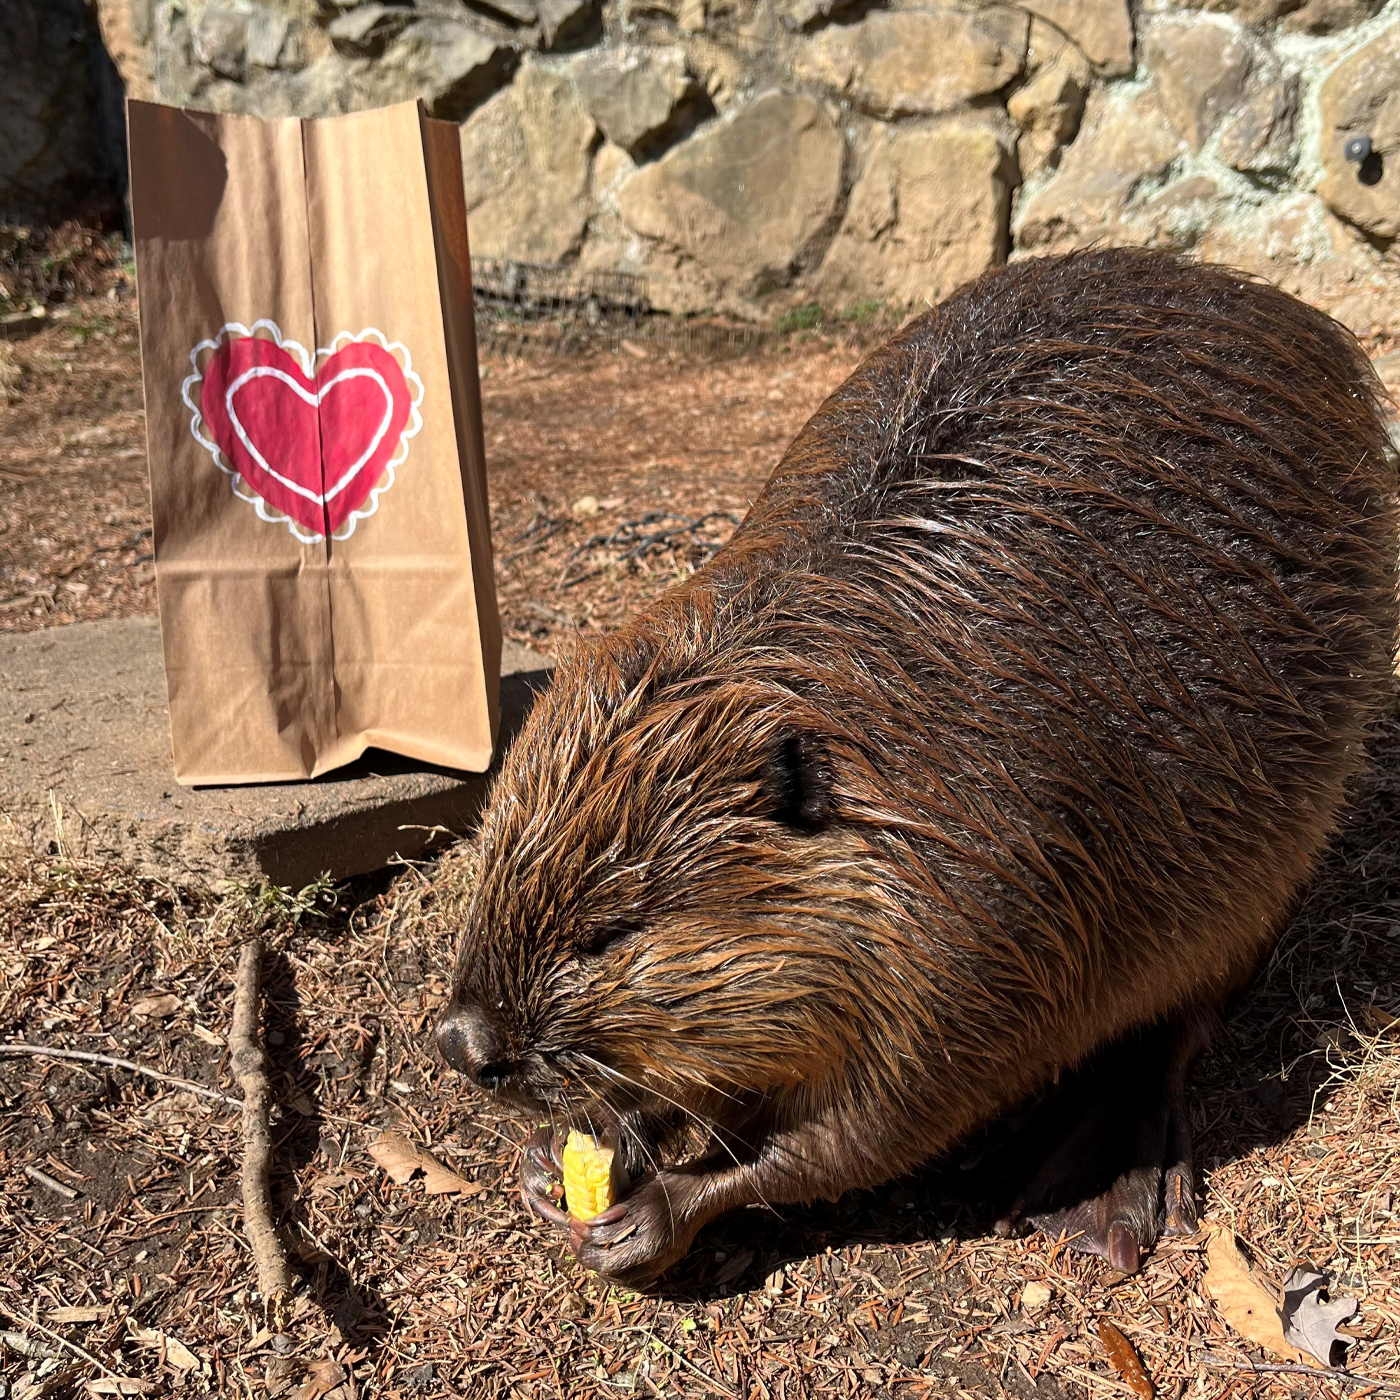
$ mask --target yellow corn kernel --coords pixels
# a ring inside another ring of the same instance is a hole
[[[572,1128],[562,1153],[565,1199],[568,1212],[579,1220],[588,1220],[608,1209],[616,1200],[620,1169],[615,1150],[587,1134]]]

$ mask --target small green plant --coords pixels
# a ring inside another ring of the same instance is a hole
[[[859,325],[866,325],[889,318],[889,312],[885,303],[878,300],[867,300],[852,305],[845,310],[841,319]]]
[[[337,904],[338,891],[328,872],[324,872],[316,880],[297,891],[274,884],[264,879],[256,883],[241,884],[236,887],[246,904],[246,909],[257,927],[263,928],[275,925],[297,927],[307,918],[325,918]]]
[[[775,332],[780,335],[817,329],[825,323],[826,313],[819,303],[810,303],[803,306],[790,309],[782,314],[777,320],[774,327]]]

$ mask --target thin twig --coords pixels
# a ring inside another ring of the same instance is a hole
[[[611,1334],[635,1333],[643,1336],[663,1348],[684,1366],[692,1372],[712,1391],[728,1400],[738,1400],[733,1392],[721,1386],[687,1359],[684,1355],[655,1334],[654,1329],[637,1326],[626,1326],[609,1330]]]
[[[241,1101],[193,1082],[120,1058],[97,1053],[24,1043],[0,1044],[0,1055],[27,1055],[96,1064],[122,1069],[157,1081],[175,1086],[204,1097],[241,1109],[243,1105]]]
[[[7,1308],[0,1307],[0,1311],[15,1321],[35,1329],[47,1337],[58,1346],[81,1358],[109,1376],[113,1376],[117,1374],[89,1352],[77,1344],[68,1340],[36,1319]]]
[[[1400,1386],[1380,1380],[1345,1371],[1288,1363],[1243,1363],[1220,1357],[1208,1352],[1200,1352],[1195,1359],[1201,1363],[1219,1368],[1245,1372],[1295,1374],[1336,1381],[1357,1386],[1369,1386],[1391,1393],[1400,1393]]]
[[[272,1097],[259,1032],[262,941],[255,938],[243,946],[236,975],[234,1016],[229,1041],[232,1069],[243,1092],[243,1125],[244,1153],[241,1178],[244,1225],[255,1259],[259,1291],[264,1300],[267,1325],[274,1334],[285,1331],[289,1321],[291,1280],[285,1255],[274,1226],[270,1196],[272,1141],[269,1125]]]
[[[24,1173],[37,1183],[70,1201],[78,1199],[82,1193],[63,1183],[34,1165],[27,1165],[23,1167]]]

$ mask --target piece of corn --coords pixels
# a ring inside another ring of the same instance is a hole
[[[585,1133],[572,1128],[562,1153],[565,1199],[568,1212],[579,1220],[589,1220],[606,1210],[613,1204],[625,1183],[615,1150]]]

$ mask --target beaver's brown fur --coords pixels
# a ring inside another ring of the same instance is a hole
[[[482,864],[440,1041],[448,1058],[489,1086],[565,1121],[619,1126],[639,1185],[619,1207],[571,1234],[587,1264],[638,1281],[673,1263],[705,1220],[742,1203],[801,1201],[874,1185],[929,1159],[1135,1027],[1166,1027],[1145,1064],[1137,1132],[1148,1156],[1101,1196],[1054,1218],[1124,1268],[1156,1237],[1166,1165],[1168,1224],[1192,1225],[1189,1164],[1168,1120],[1201,1011],[1218,1006],[1273,942],[1334,826],[1391,672],[1396,593],[1393,460],[1366,360],[1352,337],[1322,314],[1259,282],[1147,252],[1119,251],[1026,262],[984,276],[871,355],[804,428],[733,539],[706,568],[623,629],[566,659],[506,759],[482,828]],[[548,1132],[526,1154],[526,1199],[558,1223]]]

